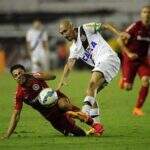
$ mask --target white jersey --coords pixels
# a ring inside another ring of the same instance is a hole
[[[82,47],[82,43],[80,35],[80,27],[78,27],[78,34],[77,41],[73,41],[73,42],[70,48],[70,54],[69,58],[74,58],[81,59],[88,64],[94,67],[97,62],[100,62],[107,57],[112,55],[116,55],[116,54],[108,44],[103,38],[100,33],[101,25],[100,23],[88,23],[83,25],[83,28],[86,34],[89,45],[87,49],[85,50],[83,46]]]
[[[82,44],[82,40],[83,42],[85,37],[84,37],[82,33],[80,37],[80,27],[78,29],[78,35],[77,40],[73,42],[70,48],[70,54],[69,59],[72,58],[81,59],[89,65],[94,67],[92,71],[99,71],[103,73],[105,80],[109,83],[117,74],[119,70],[120,66],[120,61],[117,55],[103,38],[100,33],[101,25],[100,23],[91,23],[87,24],[84,24],[83,27],[84,31],[85,31],[88,43],[89,44],[87,48],[85,50]],[[82,35],[83,37],[81,37]]]
[[[47,33],[45,32],[42,33],[42,36],[39,35],[41,34],[42,31],[41,30],[37,30],[33,28],[30,28],[27,32],[26,37],[26,41],[30,43],[30,47],[33,48],[37,42],[38,39],[38,43],[35,49],[34,50],[34,51],[39,52],[43,51],[44,49],[43,45],[43,41],[47,41],[48,39]],[[38,37],[40,36],[40,38]]]
[[[37,30],[33,28],[30,28],[27,32],[26,37],[26,41],[29,42],[31,48],[35,48],[34,47],[36,48],[32,51],[31,56],[32,68],[31,68],[33,73],[34,72],[47,71],[49,68],[49,52],[46,51],[43,46],[43,41],[47,41],[48,39],[47,33],[44,30],[44,32],[41,30]],[[40,66],[37,64],[40,63]],[[42,32],[44,33],[41,33]],[[43,35],[40,35],[41,34]]]

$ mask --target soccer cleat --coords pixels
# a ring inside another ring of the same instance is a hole
[[[133,115],[138,116],[143,116],[144,114],[144,113],[141,108],[139,108],[135,107],[132,113]]]
[[[91,135],[100,136],[103,134],[104,130],[103,124],[102,126],[100,123],[95,123],[91,126],[93,127],[88,131],[87,130],[87,135]]]

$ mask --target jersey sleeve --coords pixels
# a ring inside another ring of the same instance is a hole
[[[126,32],[132,37],[134,37],[136,30],[136,23],[133,23],[128,27],[127,28],[125,31]]]
[[[19,92],[16,92],[16,94],[14,98],[14,109],[17,110],[21,110],[23,105],[23,99]]]
[[[26,36],[26,41],[29,42],[31,41],[31,36],[30,31],[27,31]]]
[[[93,23],[84,24],[83,27],[86,31],[87,32],[94,34],[94,33],[101,32],[102,28],[102,23],[91,22]]]
[[[70,47],[70,52],[68,60],[69,59],[70,59],[74,58],[79,59],[79,53],[77,48],[74,42],[73,42],[71,46]]]

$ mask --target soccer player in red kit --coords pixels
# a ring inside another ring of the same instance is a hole
[[[123,55],[122,62],[122,76],[120,84],[121,88],[125,89],[126,90],[131,90],[132,88],[133,82],[136,75],[137,73],[140,77],[141,81],[141,86],[135,107],[133,110],[133,115],[141,116],[144,115],[143,110],[142,112],[142,107],[148,94],[149,89],[150,71],[150,21],[150,6],[144,6],[141,11],[141,20],[137,21],[130,25],[118,40],[122,49],[122,57]]]
[[[57,99],[54,100],[56,101],[54,105],[50,107],[46,107],[40,104],[38,100],[38,96],[42,89],[47,88],[49,87],[45,81],[46,80],[51,80],[55,79],[55,76],[48,73],[38,73],[30,74],[26,73],[26,69],[21,65],[20,64],[12,66],[10,71],[13,77],[18,83],[14,105],[14,110],[11,119],[9,127],[6,133],[2,138],[8,138],[12,134],[16,127],[20,117],[21,109],[22,111],[23,102],[29,105],[40,113],[44,118],[50,122],[55,129],[59,131],[65,135],[67,135],[71,134],[77,136],[85,136],[86,134],[84,130],[83,130],[75,124],[74,118],[76,118],[82,121],[87,123],[88,125],[92,125],[93,123],[93,119],[85,114],[81,112],[79,108],[71,104],[67,96],[66,96],[62,93],[59,91],[55,91],[57,95]]]

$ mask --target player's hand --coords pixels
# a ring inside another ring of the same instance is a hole
[[[119,35],[119,38],[124,41],[125,44],[129,43],[128,42],[128,38],[129,40],[130,36],[129,34],[125,32],[121,32]]]
[[[130,59],[133,60],[137,59],[138,57],[139,56],[135,53],[129,53],[127,54]]]

